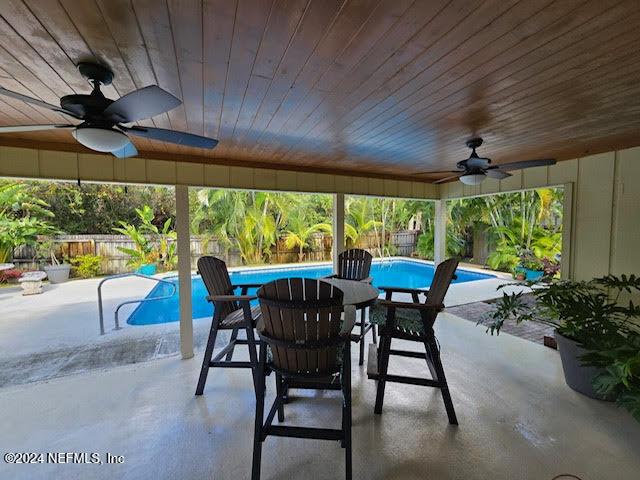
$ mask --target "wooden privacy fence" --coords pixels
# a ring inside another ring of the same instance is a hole
[[[114,274],[132,271],[127,265],[128,255],[120,251],[117,247],[132,248],[136,246],[127,236],[119,235],[85,234],[87,235],[64,235],[56,237],[54,241],[60,258],[72,259],[82,255],[99,255],[102,259],[102,274]],[[192,269],[195,269],[197,260],[201,255],[212,255],[222,258],[230,266],[242,266],[242,259],[239,250],[226,248],[218,239],[206,236],[192,236],[190,241]],[[383,255],[392,255],[411,256],[415,254],[417,239],[420,231],[410,231],[387,232],[386,239],[392,251],[383,250]],[[312,235],[309,241],[309,247],[304,250],[303,261],[330,261],[332,241],[330,234],[317,233]],[[284,239],[280,239],[272,249],[269,264],[294,263],[300,261],[298,249],[286,249]],[[27,270],[42,268],[35,260],[36,252],[35,247],[21,246],[14,250],[13,262],[19,268]],[[379,245],[381,236],[371,232],[361,236],[358,247],[369,250],[375,257],[380,255]]]

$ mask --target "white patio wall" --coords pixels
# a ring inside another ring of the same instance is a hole
[[[67,152],[0,146],[0,176],[63,180],[76,180],[141,184],[183,185],[209,187],[230,187],[234,188],[302,192],[337,193],[431,199],[437,198],[437,186],[428,183],[378,178],[361,177],[275,169],[252,168],[137,158],[118,159],[110,155]]]

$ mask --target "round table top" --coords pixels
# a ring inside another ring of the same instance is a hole
[[[15,265],[11,263],[0,263],[0,271],[2,271],[12,269],[16,266]]]
[[[379,290],[372,286],[371,284],[359,281],[349,280],[334,278],[326,278],[322,280],[333,285],[343,291],[343,305],[349,305],[362,306],[371,303],[377,299],[380,293]]]

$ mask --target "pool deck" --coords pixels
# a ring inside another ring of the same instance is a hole
[[[129,314],[135,309],[136,305],[125,306],[121,311],[121,330],[114,330],[114,309],[121,302],[145,297],[156,283],[132,276],[105,283],[103,288],[105,325],[106,335],[99,335],[97,287],[102,279],[74,280],[58,285],[45,284],[42,295],[22,296],[20,287],[0,288],[0,352],[9,352],[13,355],[25,354],[75,345],[84,346],[90,343],[106,342],[116,337],[121,339],[138,338],[177,331],[178,322],[156,325],[132,326],[126,323]],[[445,305],[453,306],[495,298],[503,295],[495,288],[510,281],[507,276],[452,285],[445,299]],[[157,277],[172,276],[176,273],[166,273]],[[486,274],[486,270],[474,269]],[[464,269],[475,270],[465,265]],[[196,325],[203,320],[195,320]]]
[[[156,284],[146,279],[127,277],[105,284],[103,291],[104,299],[105,335],[100,335],[97,300],[97,287],[101,279],[75,280],[56,285],[45,284],[43,294],[35,296],[22,296],[20,287],[0,289],[0,366],[0,386],[24,383],[76,373],[96,368],[104,368],[174,355],[179,352],[178,322],[152,325],[132,326],[126,323],[127,316],[137,307],[131,304],[121,310],[121,330],[114,330],[114,309],[121,302],[145,297]],[[503,294],[495,288],[511,280],[505,277],[452,284],[444,302],[448,307],[495,298]],[[206,318],[194,320],[194,341],[197,351],[206,342],[210,321]],[[42,362],[32,362],[34,354]],[[400,295],[398,299],[407,300],[406,296]],[[476,269],[484,274],[488,271]],[[475,270],[464,265],[467,270]],[[158,277],[173,275],[169,273]]]

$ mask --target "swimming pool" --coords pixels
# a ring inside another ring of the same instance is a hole
[[[424,288],[430,286],[434,273],[433,265],[425,262],[406,259],[393,259],[381,261],[374,261],[371,268],[374,286],[394,286],[408,288]],[[320,278],[331,274],[332,270],[331,264],[314,265],[290,265],[273,268],[246,268],[230,272],[231,281],[235,284],[252,283],[265,283],[279,278],[292,277]],[[132,325],[145,325],[174,322],[179,321],[179,308],[178,295],[176,292],[171,298],[139,304],[126,321]],[[212,305],[206,301],[207,291],[200,276],[193,276],[192,281],[192,300],[193,318],[211,318],[213,311]],[[453,283],[459,283],[494,278],[493,275],[460,269],[456,270],[457,278]],[[171,287],[166,284],[157,284],[149,293],[146,298],[168,296],[171,292]],[[177,285],[178,281],[177,277],[169,277],[165,279]]]

